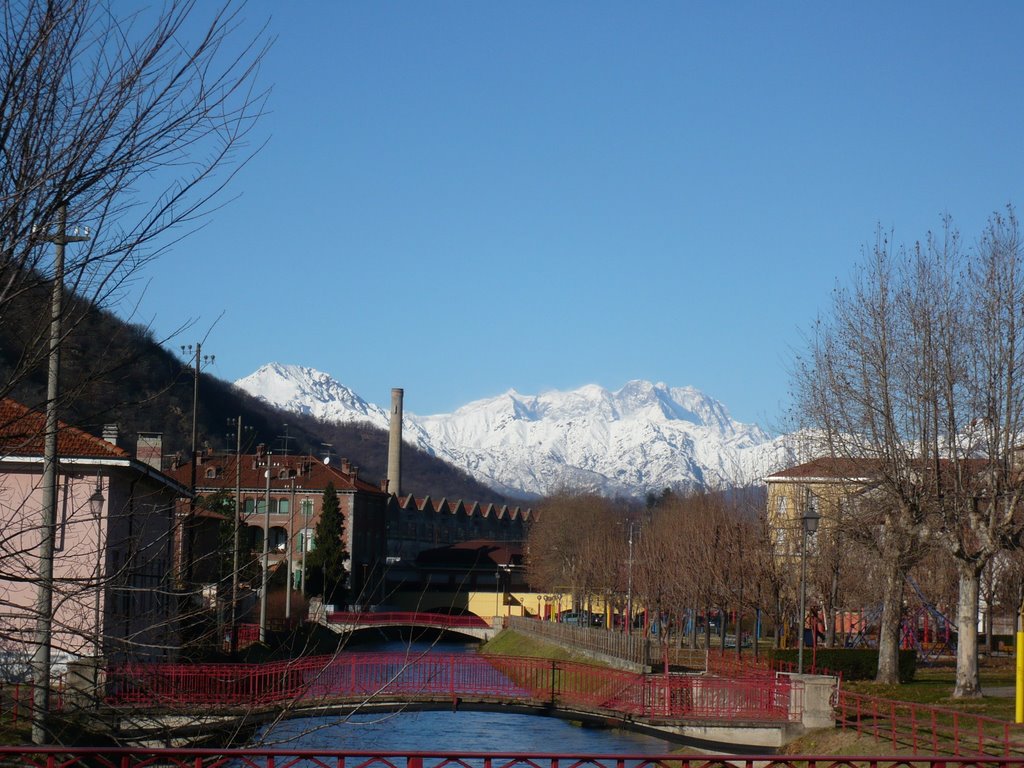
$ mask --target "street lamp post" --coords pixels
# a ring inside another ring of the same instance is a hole
[[[798,629],[798,674],[803,674],[803,654],[805,642],[804,637],[804,629],[806,606],[806,560],[807,538],[816,532],[821,517],[813,502],[810,493],[808,492],[801,521],[801,572]]]
[[[634,521],[630,521],[628,525],[628,568],[627,591],[626,614],[626,631],[627,635],[631,634],[632,620],[632,590],[633,568],[633,531]]]
[[[105,500],[102,491],[102,483],[99,475],[97,475],[95,489],[87,500],[93,523],[96,527],[97,541],[97,560],[94,572],[94,648],[91,668],[92,676],[92,694],[99,696],[99,674],[100,660],[102,656],[102,641],[103,635],[102,628],[103,562],[106,549],[104,543],[106,538],[102,523],[102,519]]]
[[[307,497],[303,499],[303,507],[301,516],[302,534],[302,545],[300,571],[300,578],[301,594],[304,599],[306,596],[306,555],[309,548],[309,517],[308,510],[312,510],[312,500]]]

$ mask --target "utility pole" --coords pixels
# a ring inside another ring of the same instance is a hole
[[[262,557],[262,567],[259,632],[259,642],[266,643],[267,609],[267,595],[269,583],[269,549],[270,515],[271,467],[271,452],[266,452],[266,483],[264,520],[265,524],[263,540]]]
[[[238,643],[238,615],[239,568],[240,552],[241,503],[240,495],[241,491],[241,447],[243,427],[242,415],[238,415],[236,421],[236,480],[234,506],[234,520],[233,545],[231,607],[231,638],[230,651],[233,659],[237,653]]]
[[[193,391],[191,436],[190,449],[191,453],[190,472],[190,488],[189,513],[182,526],[182,571],[179,575],[179,580],[183,586],[191,583],[192,565],[192,528],[195,516],[195,505],[197,470],[197,425],[200,370],[201,363],[211,364],[216,360],[214,355],[202,355],[200,342],[196,342],[195,347],[195,352],[193,360]],[[181,345],[181,351],[184,356],[187,352],[191,358],[193,345]]]
[[[285,616],[286,620],[290,620],[291,616],[291,605],[293,574],[293,539],[294,535],[295,499],[295,478],[291,477],[291,482],[289,506],[288,531],[286,547],[287,581],[285,608]]]
[[[43,234],[40,240],[55,244],[54,270],[51,296],[47,391],[45,415],[39,563],[38,568],[39,582],[36,611],[35,649],[32,662],[34,681],[32,723],[32,739],[34,744],[40,745],[48,743],[47,721],[50,706],[50,691],[54,556],[56,523],[58,460],[58,411],[60,356],[62,328],[65,245],[71,242],[82,242],[89,239],[89,231],[76,228],[73,234],[67,233],[67,204],[62,202],[58,208],[57,231]]]

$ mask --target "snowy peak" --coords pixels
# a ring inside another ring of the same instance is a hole
[[[325,420],[343,422],[366,421],[387,429],[388,421],[388,412],[365,401],[351,390],[338,382],[328,374],[306,366],[271,363],[263,366],[253,373],[235,382],[236,386],[272,405]]]
[[[592,384],[568,391],[550,391],[537,395],[525,395],[511,389],[500,395],[468,403],[452,413],[421,417],[405,412],[403,439],[445,460],[506,494],[542,495],[567,486],[610,494],[637,495],[670,487],[681,488],[703,487],[712,488],[752,483],[781,467],[789,458],[780,440],[772,440],[760,427],[733,421],[721,403],[693,388],[632,380],[614,392]],[[268,364],[235,385],[279,407],[342,423],[365,422],[387,430],[389,412],[366,401],[328,375],[309,367]]]

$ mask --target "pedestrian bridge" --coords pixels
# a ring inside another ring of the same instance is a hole
[[[499,629],[486,620],[473,614],[456,615],[428,612],[331,612],[326,615],[326,625],[334,631],[344,634],[375,628],[394,627],[417,629],[433,629],[457,634],[483,641],[489,640]]]
[[[473,654],[343,652],[332,656],[311,657],[264,664],[129,664],[108,670],[107,705],[136,719],[145,710],[162,717],[199,712],[218,717],[251,717],[258,712],[291,717],[355,709],[421,706],[488,709],[498,705],[577,719],[595,719],[608,724],[650,731],[696,743],[780,746],[803,719],[803,683],[784,675],[764,675],[732,679],[705,675],[643,674],[576,662]]]

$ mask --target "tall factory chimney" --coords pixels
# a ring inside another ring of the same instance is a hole
[[[391,395],[390,432],[387,473],[388,491],[396,496],[400,495],[402,438],[403,400],[404,390],[400,388],[392,388]]]

